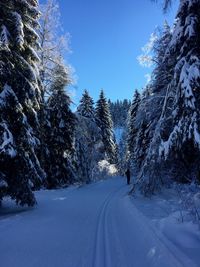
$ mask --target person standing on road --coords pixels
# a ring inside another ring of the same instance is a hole
[[[130,173],[130,169],[128,168],[125,173],[127,178],[127,183],[129,186],[130,182],[131,174]]]

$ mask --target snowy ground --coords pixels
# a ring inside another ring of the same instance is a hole
[[[81,187],[72,187],[63,190],[41,191],[37,193],[38,207],[31,209],[16,208],[12,202],[6,201],[0,211],[0,267],[7,267],[130,267],[151,267],[200,266],[200,233],[196,226],[189,222],[180,223],[176,209],[176,196],[170,195],[168,191],[159,196],[153,197],[151,201],[140,196],[131,198],[126,194],[130,189],[122,178],[118,177]]]

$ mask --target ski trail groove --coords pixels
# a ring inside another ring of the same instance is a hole
[[[95,242],[94,251],[93,262],[92,267],[103,267],[101,266],[107,267],[111,266],[110,249],[109,239],[109,235],[107,231],[107,210],[110,203],[113,198],[124,186],[120,186],[118,189],[108,195],[108,196],[103,203],[100,209],[100,211],[98,217],[98,221],[96,231]]]

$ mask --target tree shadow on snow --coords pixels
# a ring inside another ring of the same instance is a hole
[[[10,201],[6,203],[1,203],[0,208],[0,220],[3,220],[8,218],[11,217],[18,215],[22,213],[28,212],[33,210],[35,208],[33,207],[24,207],[17,205],[13,202]]]

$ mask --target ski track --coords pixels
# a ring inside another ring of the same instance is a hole
[[[94,248],[95,246],[94,252],[93,265],[91,266],[96,267],[102,267],[102,263],[101,261],[103,255],[103,263],[105,267],[110,266],[111,262],[110,256],[110,252],[109,235],[107,231],[107,218],[108,206],[114,195],[120,190],[121,190],[121,186],[120,189],[118,189],[113,192],[107,197],[102,206],[99,213],[96,234]]]
[[[9,204],[2,215],[0,212],[0,267],[7,267],[99,267],[192,267],[197,266],[164,237],[136,207],[127,194],[131,188],[125,184],[125,179],[118,177],[81,187],[78,187],[61,190],[43,191],[37,192],[38,205],[35,209],[25,210],[14,210],[10,216],[10,212],[11,204]]]
[[[147,259],[141,261],[136,258],[132,257],[131,259],[125,255],[124,250],[127,248],[124,248],[124,235],[120,238],[119,231],[120,227],[118,227],[122,222],[122,218],[118,221],[119,225],[115,222],[115,224],[112,215],[109,222],[108,214],[115,214],[116,201],[119,201],[120,198],[123,203],[123,198],[126,194],[127,189],[123,186],[111,193],[105,200],[100,210],[98,218],[98,223],[96,233],[94,254],[92,267],[113,267],[122,266],[126,267],[139,266],[160,266],[164,266],[168,267],[171,266],[175,267],[185,266],[185,265],[162,241],[160,237],[154,232],[150,225],[145,225],[144,229],[150,236],[152,235],[156,241],[156,245],[159,246],[160,251],[160,255],[156,256],[156,259],[151,260],[151,251],[154,257],[154,246],[152,250],[150,249],[147,255]],[[109,225],[110,223],[112,230],[115,230],[115,236],[114,240],[111,240],[111,231],[108,233]],[[129,233],[129,241],[132,240],[132,246],[136,245],[134,242],[134,234],[133,237],[127,228],[126,234]],[[163,251],[169,258],[169,262],[163,262],[160,260],[163,256]],[[142,220],[146,219],[135,209],[134,216],[137,214]],[[115,244],[116,252],[112,254],[111,250]],[[117,254],[117,261],[114,259]],[[139,262],[135,264],[135,260]],[[132,247],[127,247],[128,250]],[[114,206],[112,205],[114,202]],[[131,246],[131,242],[129,245]],[[141,237],[142,239],[142,232]]]

